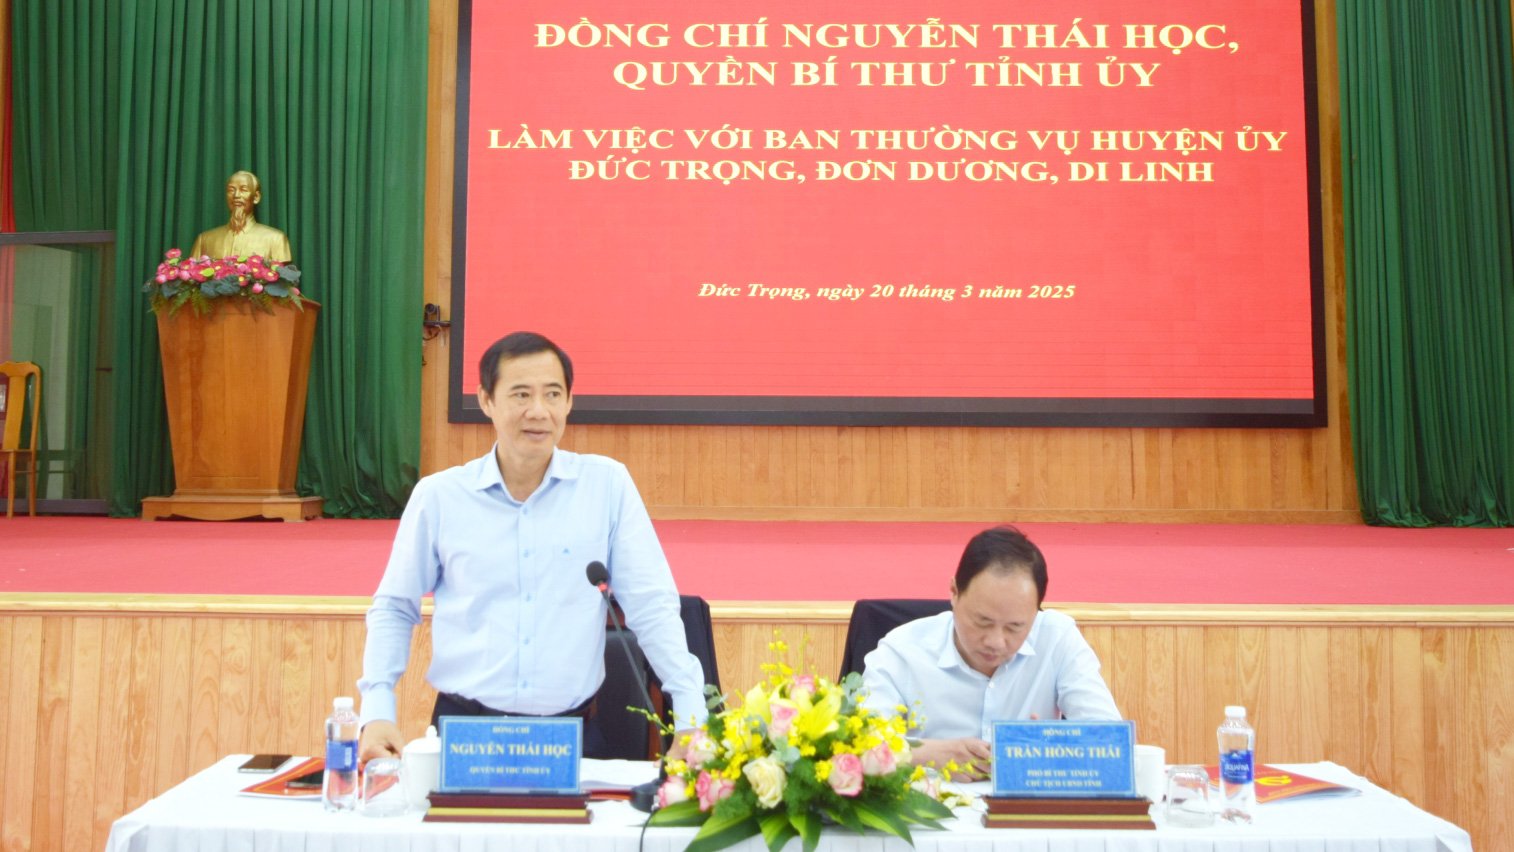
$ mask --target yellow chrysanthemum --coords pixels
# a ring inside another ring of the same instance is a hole
[[[829,760],[815,762],[814,770],[817,781],[824,782],[828,779],[832,767]]]

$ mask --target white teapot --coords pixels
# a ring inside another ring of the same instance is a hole
[[[427,796],[439,786],[440,756],[441,743],[435,726],[429,726],[425,737],[411,741],[404,747],[402,757],[404,767],[403,778],[406,796],[412,808],[423,809],[428,806]]]

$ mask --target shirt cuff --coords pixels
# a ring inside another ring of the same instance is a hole
[[[392,688],[376,686],[362,693],[360,720],[360,726],[366,726],[369,722],[381,720],[396,722],[396,697]]]
[[[709,715],[708,710],[702,698],[682,695],[674,695],[673,700],[674,714],[674,730],[682,730],[692,727],[699,727],[704,725]]]

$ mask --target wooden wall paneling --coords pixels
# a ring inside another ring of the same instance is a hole
[[[357,695],[356,677],[351,681],[345,680],[344,658],[347,651],[342,640],[342,624],[332,619],[313,619],[310,623],[310,665],[313,669],[310,678],[310,708],[303,734],[303,742],[326,743],[326,720],[332,713],[332,699],[349,695],[356,710],[362,711],[362,703]]]
[[[190,655],[190,695],[191,711],[185,725],[188,738],[187,765],[192,771],[208,766],[225,755],[219,735],[221,698],[219,681],[222,665],[222,643],[224,620],[219,618],[195,618],[192,623]]]
[[[1363,704],[1368,697],[1364,691],[1364,680],[1361,675],[1361,659],[1360,628],[1356,627],[1330,628],[1328,641],[1329,681],[1321,685],[1328,696],[1327,710],[1329,714],[1331,736],[1325,752],[1330,759],[1347,766],[1363,767],[1362,742]]]
[[[36,798],[32,818],[32,838],[39,848],[63,847],[62,829],[66,798],[50,791],[63,790],[66,782],[68,702],[71,692],[72,618],[47,619],[44,624],[40,676],[37,733],[33,775],[33,788],[44,793]]]
[[[1464,822],[1475,817],[1475,803],[1494,804],[1488,784],[1489,757],[1502,751],[1497,744],[1483,741],[1483,725],[1488,706],[1499,696],[1502,685],[1489,680],[1497,676],[1485,667],[1484,646],[1477,632],[1453,628],[1448,631],[1447,654],[1453,691],[1444,697],[1453,696],[1462,703],[1462,711],[1451,713],[1452,723],[1449,727],[1452,750],[1445,758],[1444,764],[1452,801],[1447,811],[1449,820]],[[1506,808],[1511,795],[1509,790],[1498,790]],[[1508,690],[1502,689],[1506,699]]]
[[[1288,707],[1291,702],[1295,707],[1299,722],[1297,728],[1297,754],[1316,756],[1324,755],[1331,736],[1329,705],[1329,695],[1320,686],[1329,682],[1329,659],[1317,650],[1328,646],[1330,627],[1312,626],[1298,627],[1294,634],[1294,660],[1299,672],[1300,688],[1292,696],[1280,696],[1285,700],[1279,706]]]
[[[1277,626],[1261,630],[1263,645],[1258,654],[1265,663],[1253,702],[1247,705],[1248,719],[1258,731],[1257,758],[1259,762],[1278,762],[1302,760],[1292,755],[1302,752],[1279,753],[1272,744],[1299,744],[1302,716],[1298,713],[1270,713],[1265,720],[1261,718],[1261,707],[1286,707],[1312,685],[1306,671],[1299,666],[1299,645],[1298,628],[1293,626]],[[1267,734],[1266,741],[1261,738],[1264,721]],[[1220,720],[1218,715],[1215,720],[1216,726]]]
[[[274,619],[259,618],[249,621],[252,637],[249,663],[251,686],[249,701],[251,720],[248,743],[261,745],[261,750],[283,751],[274,744],[281,745],[284,741],[280,718],[287,703],[284,699],[281,661],[282,643],[281,630],[269,628],[281,622]]]
[[[1334,760],[1470,831],[1478,848],[1493,848],[1509,827],[1503,801],[1514,773],[1514,682],[1506,675],[1514,658],[1514,625],[1387,622],[1346,614],[1338,621],[1293,623],[1281,608],[1279,622],[1239,623],[1078,613],[1123,711],[1137,722],[1140,740],[1165,746],[1171,762],[1212,762],[1220,708],[1226,703],[1246,703],[1259,732],[1259,754],[1263,761]],[[7,773],[0,808],[5,848],[100,848],[110,821],[226,753],[263,750],[317,753],[328,697],[351,692],[361,665],[362,617],[348,612],[307,617],[117,614],[0,615],[0,661],[4,661],[0,763]],[[724,686],[737,695],[761,679],[774,629],[780,629],[796,664],[805,653],[818,673],[834,676],[847,626],[835,607],[795,608],[787,615],[717,607],[715,629]],[[434,696],[423,681],[430,650],[429,626],[416,631],[409,670],[397,688],[406,739],[422,735]],[[269,737],[254,744],[246,733],[260,712],[290,719],[264,727]],[[261,706],[268,695],[282,695],[265,710],[240,711]]]
[[[162,660],[161,650],[163,619],[149,615],[132,616],[131,665],[122,675],[126,683],[124,700],[128,708],[128,713],[123,760],[134,769],[126,777],[125,797],[128,804],[141,803],[162,791],[157,782],[158,738],[170,725],[165,724],[159,706]]]
[[[94,845],[93,826],[98,737],[102,735],[99,726],[99,685],[101,681],[102,623],[97,617],[81,617],[73,620],[72,652],[68,659],[71,689],[66,706],[66,743],[59,753],[63,758],[61,767],[54,764],[55,777],[61,781],[63,812],[62,849],[83,849]]]
[[[163,618],[160,650],[161,664],[158,688],[159,702],[150,723],[158,725],[154,787],[158,792],[166,789],[185,777],[189,768],[188,762],[191,701],[191,663],[190,654],[193,618],[188,617]]]
[[[247,751],[251,753],[276,753],[275,749],[268,745],[256,742],[252,735],[251,721],[253,692],[251,658],[254,632],[249,618],[227,618],[222,620],[222,647],[218,677],[220,710],[218,719],[217,740],[224,751]]]
[[[565,447],[614,455],[632,468],[653,517],[994,520],[1354,522],[1357,517],[1344,374],[1344,293],[1339,182],[1339,117],[1334,30],[1335,2],[1315,3],[1324,245],[1326,364],[1330,424],[1322,429],[1236,430],[1186,429],[1015,429],[915,427],[830,427],[570,426]],[[425,292],[450,317],[453,121],[455,116],[456,0],[436,0],[431,4],[430,33]],[[493,439],[488,426],[448,424],[445,419],[449,337],[445,333],[425,345],[422,404],[422,471],[428,473],[481,455]]]
[[[1389,631],[1390,661],[1388,706],[1391,710],[1389,758],[1392,766],[1383,778],[1392,789],[1416,802],[1427,801],[1422,774],[1416,769],[1429,747],[1425,734],[1426,689],[1423,680],[1422,656],[1423,630],[1415,627],[1390,627]]]
[[[1356,698],[1360,727],[1360,760],[1354,765],[1362,767],[1358,771],[1371,778],[1389,778],[1391,766],[1391,730],[1387,727],[1391,716],[1391,645],[1386,627],[1368,626],[1359,631],[1359,654],[1356,667],[1362,693]]]
[[[314,718],[324,719],[329,713],[331,698],[317,696],[311,682],[310,673],[314,656],[312,652],[314,625],[310,620],[293,618],[280,621],[282,640],[280,651],[280,664],[279,741],[286,743],[304,741],[315,723]],[[321,709],[315,710],[319,700]]]
[[[37,727],[40,720],[43,619],[39,617],[6,617],[0,618],[5,627],[0,634],[0,661],[5,662],[4,683],[5,687],[3,743],[4,759],[0,766],[5,778],[3,801],[0,801],[0,843],[6,850],[23,848],[27,838],[31,837],[34,823],[35,778]]]
[[[1482,633],[1482,682],[1491,687],[1481,707],[1474,710],[1474,720],[1480,711],[1482,721],[1481,742],[1488,752],[1485,762],[1486,779],[1484,788],[1494,801],[1503,800],[1505,807],[1491,806],[1483,818],[1482,837],[1514,839],[1514,808],[1507,806],[1510,791],[1514,791],[1514,676],[1514,630]]]
[[[1449,629],[1432,626],[1423,631],[1421,656],[1423,693],[1422,697],[1425,723],[1424,736],[1426,751],[1423,759],[1437,765],[1448,763],[1454,773],[1465,770],[1455,762],[1453,729],[1456,717],[1454,713],[1447,712],[1446,698],[1455,694],[1455,686],[1452,674],[1448,669],[1450,662],[1448,655]],[[1440,783],[1426,785],[1423,807],[1448,818],[1454,803],[1455,792],[1447,777],[1441,776]]]
[[[124,617],[102,618],[100,676],[96,684],[97,717],[94,721],[97,729],[93,794],[91,848],[103,850],[112,822],[125,812],[127,773],[134,770],[128,766],[129,707],[123,697],[126,692],[126,678],[131,666],[133,619]]]

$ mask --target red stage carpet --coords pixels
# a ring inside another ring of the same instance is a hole
[[[1353,526],[1024,524],[1048,556],[1051,602],[1108,603],[1455,605],[1514,605],[1514,529],[1388,529]],[[0,519],[0,592],[348,596],[370,596],[380,578],[397,521],[320,520],[303,524],[270,522],[216,523],[62,517]],[[944,597],[963,544],[985,525],[974,523],[895,523],[667,521],[656,523],[681,591],[715,601],[850,601],[862,597]]]

